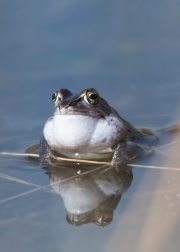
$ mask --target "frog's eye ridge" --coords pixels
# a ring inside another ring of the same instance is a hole
[[[57,99],[58,94],[56,93],[58,92],[54,92],[52,96],[52,102],[55,103]]]
[[[97,91],[95,90],[91,90],[93,91],[88,91],[85,96],[85,101],[90,104],[93,105],[95,105],[99,103],[99,95]]]

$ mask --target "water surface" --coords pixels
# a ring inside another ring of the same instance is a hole
[[[0,98],[1,102],[0,111],[0,125],[1,151],[24,152],[26,148],[39,142],[45,120],[52,115],[53,107],[51,100],[52,93],[62,87],[78,92],[87,87],[94,87],[120,114],[124,118],[136,126],[143,126],[153,128],[161,128],[174,123],[180,123],[179,114],[180,72],[180,35],[179,31],[180,19],[180,7],[178,2],[174,0],[144,2],[139,0],[131,2],[123,1],[83,1],[79,0],[71,1],[26,1],[18,0],[15,2],[10,0],[0,2],[1,25],[0,30],[1,35],[0,52]],[[66,210],[61,196],[49,186],[50,180],[47,170],[23,157],[0,156],[0,251],[37,252],[74,251],[146,251],[179,252],[180,245],[179,241],[180,225],[179,213],[180,209],[180,172],[169,170],[164,171],[139,168],[132,168],[133,179],[129,188],[122,196],[115,210],[112,222],[103,228],[93,224],[86,224],[76,227],[66,222]],[[146,160],[142,164],[175,167],[180,167],[178,159],[171,156],[180,148],[176,145],[174,150],[165,150],[158,152],[151,158]],[[48,190],[41,189],[37,186],[47,186]],[[14,179],[20,179],[29,183],[25,184]]]

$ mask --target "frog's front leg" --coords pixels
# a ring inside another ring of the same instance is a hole
[[[45,139],[43,135],[40,140],[39,155],[40,159],[40,163],[42,164],[49,163],[49,159],[51,154],[51,151],[46,140]]]
[[[125,141],[127,142],[117,144],[115,147],[115,149],[114,154],[112,159],[111,164],[113,167],[119,167],[132,161],[136,159],[138,159],[142,157],[148,153],[152,152],[151,148],[147,148],[140,146],[135,143],[130,141]]]

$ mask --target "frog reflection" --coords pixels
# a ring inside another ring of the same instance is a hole
[[[67,167],[67,163],[64,167],[48,167],[47,173],[49,176],[51,186],[56,192],[60,194],[63,199],[65,207],[67,211],[66,218],[69,223],[73,225],[77,226],[88,223],[93,223],[100,226],[105,226],[109,224],[113,219],[113,213],[119,202],[123,193],[128,189],[132,181],[132,171],[127,169],[120,172],[108,166],[105,167],[91,166],[88,167],[88,174],[87,171],[87,166],[85,167],[81,165],[75,164],[71,164],[69,169]],[[84,171],[86,174],[83,175]]]

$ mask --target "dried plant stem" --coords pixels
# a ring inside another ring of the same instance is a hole
[[[145,168],[156,169],[167,170],[180,171],[180,168],[171,167],[167,167],[155,166],[151,166],[141,165],[131,164],[127,164],[127,166],[131,166],[141,168]]]
[[[39,157],[39,155],[38,154],[28,153],[19,153],[5,152],[0,152],[1,155],[9,155],[22,156],[26,156]]]
[[[55,157],[57,160],[61,161],[76,162],[80,163],[84,163],[99,164],[110,165],[110,162],[104,162],[94,161],[79,159],[74,159],[59,157]],[[11,155],[22,156],[35,157],[39,157],[39,155],[38,154],[28,153],[14,153],[4,152],[0,152],[0,154],[5,155]]]
[[[72,159],[66,158],[56,157],[57,160],[62,161],[60,160],[65,161],[66,161],[70,162],[68,161],[73,162],[84,163],[99,164],[110,165],[110,162],[106,162],[94,161],[79,159]]]
[[[57,160],[62,161],[74,162],[83,163],[97,164],[104,165],[110,165],[110,162],[91,161],[91,160],[74,159],[60,157],[56,157]],[[172,167],[168,167],[152,166],[141,165],[133,164],[127,164],[127,166],[131,166],[141,168],[159,169],[163,170],[167,170],[180,171],[180,168]],[[35,157],[39,157],[39,155],[38,154],[28,153],[14,153],[4,152],[0,152],[0,155],[7,155],[24,156]]]

